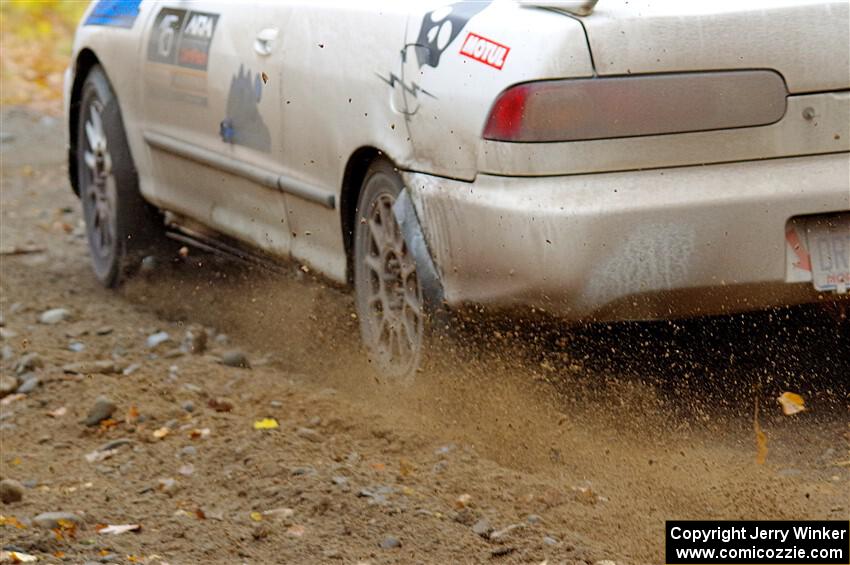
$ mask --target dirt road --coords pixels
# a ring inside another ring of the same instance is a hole
[[[567,329],[527,322],[468,330],[470,345],[446,352],[447,367],[406,389],[375,379],[359,353],[351,297],[294,267],[274,276],[192,251],[185,258],[167,257],[116,292],[101,289],[90,275],[79,204],[65,181],[60,121],[6,108],[2,125],[2,273],[0,277],[4,390],[0,418],[3,547],[39,556],[40,562],[191,563],[597,563],[638,564],[662,562],[665,519],[847,519],[850,512],[847,337],[819,307],[679,323],[599,325]],[[792,417],[782,415],[775,398],[787,389],[804,395],[809,410]],[[768,442],[766,462],[758,465],[753,420],[755,404]],[[101,531],[103,525],[139,524],[140,530],[114,535]]]

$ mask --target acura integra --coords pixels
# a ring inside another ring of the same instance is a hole
[[[336,283],[353,286],[364,346],[380,370],[403,379],[418,370],[432,345],[437,314],[467,305],[510,310],[539,310],[564,319],[652,319],[721,313],[842,298],[850,282],[850,4],[845,0],[582,1],[502,0],[444,3],[419,0],[241,2],[93,1],[78,28],[65,84],[70,181],[82,201],[95,276],[106,286],[116,286],[136,257],[162,234],[218,251],[297,261]]]

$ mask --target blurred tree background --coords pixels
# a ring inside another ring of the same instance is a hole
[[[83,0],[0,0],[0,87],[0,105],[25,105],[56,116],[62,112],[62,87],[63,73],[68,64],[75,27],[90,2]]]

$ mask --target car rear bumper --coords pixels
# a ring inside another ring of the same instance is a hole
[[[788,283],[802,278],[790,275],[785,226],[793,216],[850,211],[850,152],[825,155],[644,171],[550,177],[500,177],[480,174],[472,184],[418,173],[405,173],[405,179],[441,282],[445,302],[454,307],[469,303],[503,307],[532,307],[567,318],[644,319],[738,311],[818,300],[811,283]]]

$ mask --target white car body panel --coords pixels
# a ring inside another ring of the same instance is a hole
[[[607,2],[602,0],[584,21],[598,73],[602,75],[675,72],[690,69],[771,68],[781,72],[791,94],[846,89],[850,84],[850,31],[847,24],[850,17],[850,4],[845,0],[820,1],[816,0],[720,0],[701,2],[669,0],[641,0],[625,2]]]
[[[498,305],[536,304],[545,296],[550,309],[571,318],[607,311],[630,317],[671,315],[656,308],[611,309],[636,293],[706,288],[729,284],[776,284],[781,270],[787,282],[811,280],[803,274],[788,275],[781,228],[795,215],[850,211],[850,4],[841,1],[601,2],[585,17],[509,0],[447,5],[429,0],[305,1],[237,3],[142,0],[132,25],[87,24],[90,14],[109,2],[93,3],[75,38],[72,67],[66,77],[66,106],[71,116],[77,66],[92,52],[106,72],[118,97],[143,196],[187,225],[204,226],[280,257],[292,257],[339,283],[347,283],[350,268],[343,215],[352,197],[345,176],[353,157],[364,149],[387,156],[403,171],[449,303],[483,302]],[[755,69],[780,72],[788,91],[786,112],[778,122],[752,127],[567,142],[521,143],[486,140],[481,135],[494,100],[511,85],[539,80]],[[642,234],[675,242],[687,223],[659,219],[675,212],[691,220],[691,244],[680,251],[686,274],[659,255],[655,264],[674,269],[626,284],[592,288],[586,274],[604,264],[618,281],[633,271],[619,257]],[[718,256],[703,252],[722,231],[745,243],[740,253],[760,255],[756,262],[746,256],[721,266]],[[186,12],[177,36],[193,29],[177,53],[162,22],[176,11]],[[637,199],[622,224],[612,191],[627,185]],[[552,253],[552,234],[559,241],[582,239],[582,255]],[[787,292],[729,309],[793,302]],[[545,229],[530,228],[544,208],[551,207]],[[809,287],[786,285],[803,300],[813,299]],[[761,207],[768,211],[754,226],[740,225]],[[580,275],[552,266],[565,256]],[[693,193],[673,188],[677,183],[693,184]],[[736,192],[728,186],[736,181],[749,183]],[[530,271],[542,263],[545,280]],[[788,175],[765,175],[773,166]],[[190,14],[204,15],[189,27]],[[593,225],[607,226],[604,238]]]

